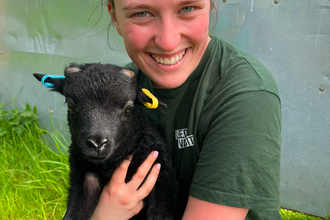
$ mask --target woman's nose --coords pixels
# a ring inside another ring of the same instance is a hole
[[[163,21],[158,25],[156,33],[155,41],[156,45],[165,51],[171,51],[175,50],[181,39],[181,34],[180,30],[179,23],[174,21],[173,19],[168,18],[167,20],[163,19]]]

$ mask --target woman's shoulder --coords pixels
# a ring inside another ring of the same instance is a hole
[[[242,92],[255,91],[259,90],[263,91],[267,91],[278,95],[278,90],[275,79],[270,71],[262,63],[252,56],[245,52],[235,47],[229,43],[217,37],[213,37],[211,42],[212,52],[210,55],[209,60],[211,72],[208,74],[214,75],[213,78],[218,78],[217,85],[213,86],[219,86],[222,88],[228,88],[233,89],[232,92]]]
[[[128,63],[123,66],[123,68],[131,69],[132,70],[136,72],[137,70],[138,72],[138,68],[132,61]]]

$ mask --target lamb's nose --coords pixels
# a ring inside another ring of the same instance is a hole
[[[108,139],[104,138],[105,139],[99,139],[99,141],[95,140],[97,139],[92,138],[88,138],[86,141],[88,146],[91,148],[95,148],[97,150],[101,151],[105,149],[105,147],[108,143],[109,142]]]

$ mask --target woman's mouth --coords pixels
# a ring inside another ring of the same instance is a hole
[[[183,51],[173,56],[169,57],[162,57],[155,54],[150,54],[153,59],[158,63],[164,65],[173,65],[181,61],[185,54],[186,54],[186,50],[183,50]]]

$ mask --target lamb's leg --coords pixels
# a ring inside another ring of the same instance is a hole
[[[76,184],[71,187],[69,191],[69,197],[68,202],[67,211],[63,219],[64,220],[89,220],[95,209],[99,199],[101,192],[102,188],[98,179],[96,175],[92,173],[87,173],[83,181],[83,184]]]
[[[167,172],[160,172],[158,179],[155,185],[153,190],[150,194],[150,197],[148,202],[149,206],[147,212],[147,220],[171,220],[174,218],[176,207],[177,184],[174,179],[172,175]]]
[[[63,219],[64,220],[72,220],[76,219],[75,217],[79,211],[79,207],[81,207],[84,202],[83,194],[83,190],[82,187],[72,185],[69,189],[69,193],[68,197],[67,208],[66,213]]]

